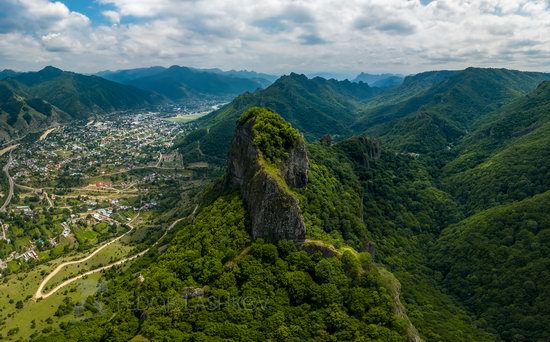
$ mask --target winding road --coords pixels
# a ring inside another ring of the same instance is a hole
[[[85,262],[101,251],[103,249],[114,242],[117,241],[132,231],[134,227],[128,223],[131,228],[130,230],[120,236],[101,246],[88,256],[82,259],[74,261],[62,263],[42,281],[38,289],[34,295],[35,300],[47,298],[64,287],[86,276],[103,271],[122,264],[140,257],[147,253],[152,248],[156,246],[168,233],[171,230],[181,221],[186,218],[181,218],[176,220],[169,226],[165,232],[152,246],[137,254],[107,265],[89,271],[74,277],[68,279],[58,285],[47,293],[43,293],[43,290],[46,285],[56,274],[60,272],[62,268],[66,266]],[[192,213],[193,216],[198,207],[198,205]],[[132,222],[140,215],[139,214],[130,222]]]
[[[67,285],[76,279],[72,278],[68,280],[75,279],[67,283],[67,281],[59,285],[63,285],[55,288],[51,291],[45,294],[44,295],[43,290],[47,283],[65,267],[71,265],[82,263],[87,261],[93,257],[106,247],[119,240],[134,230],[134,228],[131,223],[139,217],[140,213],[139,211],[138,213],[129,223],[125,224],[130,227],[130,230],[115,238],[105,243],[91,253],[91,254],[84,258],[78,260],[65,262],[57,266],[41,283],[34,296],[35,299],[46,298],[57,291],[60,288]]]
[[[13,197],[14,191],[14,182],[12,177],[10,176],[9,171],[10,164],[11,164],[13,159],[12,156],[11,151],[9,155],[9,159],[8,163],[4,166],[3,171],[8,179],[9,183],[9,188],[8,195],[4,203],[0,209],[0,212],[5,212],[11,201]]]

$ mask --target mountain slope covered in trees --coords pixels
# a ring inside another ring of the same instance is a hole
[[[201,146],[200,155],[210,157],[214,160],[223,160],[236,119],[243,111],[252,106],[264,106],[284,114],[284,118],[300,129],[308,140],[312,141],[330,133],[336,139],[366,132],[382,139],[386,145],[401,151],[412,153],[439,153],[450,148],[466,135],[478,120],[536,88],[543,80],[550,78],[550,74],[524,72],[502,69],[487,69],[469,68],[462,71],[434,71],[407,77],[399,88],[383,91],[365,84],[346,81],[325,80],[321,78],[309,79],[302,75],[292,74],[281,78],[267,89],[250,94],[243,94],[228,105],[203,119],[205,129],[179,143],[191,158],[197,154],[197,143]]]
[[[254,106],[260,106],[269,108],[279,113],[309,139],[317,139],[326,134],[341,136],[349,135],[350,131],[348,127],[355,119],[357,113],[365,101],[377,94],[380,90],[369,87],[366,83],[354,83],[347,81],[326,80],[321,78],[308,79],[305,75],[292,74],[283,76],[272,85],[264,90],[253,93],[246,93],[240,96],[226,106],[204,118],[204,128],[185,138],[179,144],[188,156],[193,154],[199,146],[201,153],[219,161],[226,157],[228,146],[236,121],[243,111]]]
[[[6,141],[17,136],[19,132],[27,132],[43,128],[60,121],[67,120],[69,115],[41,99],[32,97],[26,98],[13,91],[11,87],[0,82],[0,139]]]
[[[252,91],[263,87],[270,82],[260,79],[238,77],[231,74],[207,72],[200,70],[177,66],[172,66],[170,68],[136,78],[129,79],[125,83],[141,89],[152,91],[160,94],[174,101],[178,101],[197,98],[210,97],[231,98],[247,91]]]
[[[53,67],[47,67],[37,72],[30,72],[21,74],[15,77],[4,80],[14,91],[33,96],[41,99],[63,110],[74,118],[85,118],[92,115],[104,113],[115,110],[119,110],[155,104],[163,99],[158,95],[129,86],[123,85],[93,76],[87,76],[75,73],[63,71]]]
[[[366,110],[362,117],[354,126],[355,131],[366,131],[385,140],[387,144],[401,150],[419,153],[426,153],[438,150],[442,150],[455,143],[468,132],[477,120],[533,90],[543,81],[550,78],[550,74],[523,72],[501,69],[489,69],[469,68],[461,72],[449,74],[447,78],[432,86],[426,91],[406,100],[395,103],[390,99],[374,108]],[[400,93],[400,89],[396,89],[395,93]],[[408,86],[406,81],[403,88]]]
[[[504,107],[488,118],[468,137],[457,146],[458,157],[443,168],[444,183],[452,194],[463,202],[470,211],[485,209],[495,205],[524,199],[546,191],[550,188],[550,117],[550,82],[544,82],[537,89],[515,102]]]
[[[160,103],[164,100],[161,96],[150,92],[113,82],[94,76],[87,76],[75,73],[63,71],[53,67],[47,67],[37,72],[19,73],[0,81],[0,130],[4,140],[36,130],[42,129],[52,124],[84,119],[113,111],[144,107]]]
[[[323,200],[322,193],[335,191],[333,186],[348,188],[350,180],[335,178],[330,183],[314,181],[313,186],[296,189],[282,176],[281,164],[290,159],[295,147],[292,142],[299,138],[298,132],[269,110],[256,108],[242,115],[238,129],[248,130],[246,124],[253,120],[250,131],[236,133],[233,147],[250,146],[241,152],[252,158],[233,161],[246,169],[257,165],[265,177],[275,179],[273,185],[288,195],[309,200],[301,209],[309,225],[315,223],[318,230],[304,241],[252,239],[250,223],[258,213],[246,209],[245,201],[231,183],[221,182],[206,194],[196,215],[181,225],[165,250],[152,252],[144,259],[118,274],[114,272],[108,276],[110,287],[95,298],[103,303],[105,312],[85,322],[69,322],[51,335],[37,340],[129,340],[133,339],[170,340],[266,340],[370,340],[391,341],[418,340],[416,329],[412,326],[399,302],[399,282],[382,265],[374,263],[370,253],[356,251],[347,241],[356,246],[364,245],[368,241],[356,239],[365,234],[365,226],[344,225],[337,227],[334,222],[346,223],[347,215],[358,218],[359,196],[342,197],[341,208],[353,207],[347,214],[338,210],[323,212],[316,201]],[[158,298],[144,306],[137,304],[145,298]],[[278,198],[267,197],[269,202]],[[276,203],[266,203],[268,208]]]
[[[151,67],[110,71],[109,70],[96,73],[95,75],[116,82],[125,84],[129,84],[133,81],[141,78],[156,75],[164,72],[169,68],[158,66]],[[233,70],[225,71],[218,68],[205,69],[189,68],[188,69],[201,73],[214,74],[236,78],[253,80],[262,87],[266,87],[275,81],[278,77],[274,75],[245,70]],[[186,67],[175,66],[172,68],[186,68]]]
[[[13,77],[18,75],[20,73],[9,69],[5,69],[1,71],[0,72],[0,80],[10,77]]]
[[[436,243],[431,257],[433,268],[442,274],[444,285],[474,312],[492,332],[497,333],[504,341],[545,341],[550,339],[550,334],[547,328],[550,323],[550,260],[548,256],[550,252],[550,190],[521,201],[494,207],[478,213],[446,229]]]
[[[184,157],[224,164],[230,142],[251,140],[232,149],[230,156],[247,155],[257,168],[242,173],[247,163],[227,162],[234,175],[247,174],[247,190],[243,191],[243,183],[220,180],[206,191],[195,215],[180,223],[172,239],[123,271],[107,273],[108,291],[97,293],[92,299],[101,302],[107,313],[84,323],[63,324],[59,330],[41,340],[125,340],[145,338],[155,340],[290,339],[410,341],[420,337],[428,341],[542,341],[548,340],[548,215],[550,184],[550,83],[547,74],[472,68],[461,71],[432,72],[408,77],[400,87],[382,93],[363,83],[341,82],[293,74],[283,77],[266,89],[246,94],[201,120],[199,127],[176,143]],[[0,83],[4,119],[27,112],[39,119],[48,104],[19,94],[45,80],[9,81]],[[285,210],[267,216],[273,205],[266,198],[291,211],[306,234],[292,241],[257,237],[251,227],[259,212],[274,221],[287,218]],[[209,295],[226,302],[231,298],[256,298],[251,310],[222,305],[211,311],[204,304]],[[296,187],[285,176],[301,168],[307,163],[306,185]],[[175,299],[175,305],[134,306],[137,298]],[[308,150],[294,166],[286,163],[298,157],[297,146]],[[58,106],[50,106],[50,114],[57,116],[68,115]],[[253,125],[233,138],[233,133],[247,124]],[[260,196],[260,208],[249,203]],[[128,304],[120,309],[118,299]]]
[[[309,236],[336,243],[343,243],[362,249],[366,240],[376,245],[376,259],[391,269],[403,285],[402,296],[410,318],[424,338],[437,341],[503,340],[508,341],[542,341],[547,339],[544,327],[548,314],[544,309],[548,297],[545,285],[547,269],[545,230],[547,223],[546,211],[550,174],[550,130],[550,82],[545,81],[549,74],[471,68],[466,70],[434,72],[408,77],[400,88],[362,99],[353,98],[354,108],[341,122],[352,122],[342,130],[350,135],[365,123],[369,137],[361,136],[343,140],[332,146],[329,138],[308,146],[311,163],[311,182],[301,198],[304,208],[310,208],[305,217]],[[206,119],[209,129],[196,131],[185,138],[214,155],[223,155],[224,139],[211,140],[213,131],[219,137],[234,124],[234,115],[261,97],[258,93],[241,98]],[[290,90],[277,93],[276,103],[293,103],[278,110],[293,123],[294,98],[302,98],[301,108],[308,108],[307,100],[318,101]],[[334,112],[332,107],[320,107],[324,112],[309,111],[311,121],[301,123],[305,132],[318,128],[318,122]],[[316,135],[305,135],[315,142],[323,132],[318,130]],[[330,184],[330,189],[315,187],[319,183]],[[518,272],[526,275],[512,279]],[[358,112],[364,115],[357,122]]]

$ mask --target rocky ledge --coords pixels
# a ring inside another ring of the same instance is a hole
[[[303,217],[297,197],[293,194],[292,189],[306,186],[308,179],[308,159],[304,141],[301,135],[278,115],[269,110],[260,108],[254,108],[244,113],[237,124],[234,137],[231,144],[225,181],[226,186],[238,187],[240,191],[250,216],[251,226],[251,233],[254,239],[263,238],[274,241],[285,239],[301,242],[305,239],[306,231]]]

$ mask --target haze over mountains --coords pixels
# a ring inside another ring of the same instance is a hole
[[[392,74],[372,74],[361,72],[352,82],[363,82],[368,84],[371,86],[380,88],[385,89],[390,88],[394,88],[398,86],[402,83],[404,78],[402,75]]]
[[[108,72],[103,72],[96,74],[110,80],[137,87],[141,89],[157,92],[173,101],[180,101],[188,99],[206,97],[222,97],[231,98],[245,91],[251,91],[268,86],[275,80],[275,76],[247,71],[229,71],[225,72],[219,69],[211,69],[203,70],[177,66],[171,66],[170,68],[156,67]]]

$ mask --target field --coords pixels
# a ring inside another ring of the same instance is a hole
[[[43,291],[47,292],[59,284],[68,279],[90,270],[98,268],[119,260],[127,256],[132,250],[133,248],[118,241],[106,247],[93,257],[85,262],[78,264],[69,265],[64,268],[49,281]]]
[[[200,118],[207,114],[207,112],[203,112],[205,113],[189,114],[183,115],[179,115],[169,118],[166,119],[166,121],[178,123],[184,123],[191,122]]]
[[[18,275],[12,275],[3,279],[0,289],[0,340],[28,340],[31,334],[52,328],[57,327],[59,323],[77,319],[83,319],[93,313],[83,310],[80,317],[71,314],[60,317],[54,315],[65,298],[70,298],[73,303],[84,303],[87,298],[97,292],[99,281],[101,277],[100,273],[92,275],[68,286],[64,289],[43,300],[34,301],[32,297],[44,275],[53,270],[57,264],[76,258],[74,255],[57,259],[53,262],[41,265],[26,273]],[[79,257],[87,255],[83,253]]]

